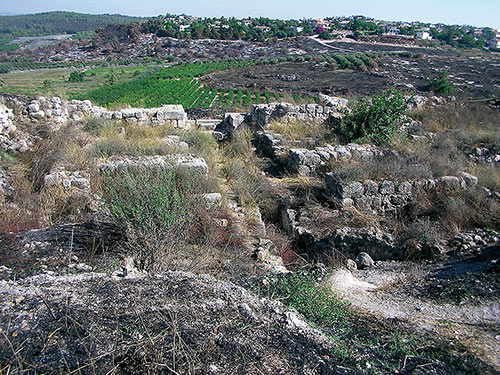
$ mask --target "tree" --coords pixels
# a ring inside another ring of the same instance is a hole
[[[324,40],[328,40],[331,39],[331,35],[330,33],[326,31],[323,31],[319,33],[319,38]]]

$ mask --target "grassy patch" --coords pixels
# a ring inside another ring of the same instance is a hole
[[[350,311],[347,309],[348,303],[337,297],[334,292],[326,287],[317,285],[316,275],[312,272],[304,272],[302,273],[294,273],[268,279],[267,285],[263,286],[260,292],[272,298],[280,299],[284,303],[300,312],[308,320],[318,326],[345,324],[350,315]]]
[[[119,84],[135,78],[136,72],[146,72],[151,67],[143,66],[128,67],[105,67],[86,70],[82,82],[69,82],[70,73],[76,72],[71,68],[47,69],[42,69],[26,71],[15,71],[0,75],[5,84],[2,89],[7,92],[14,94],[34,95],[38,93],[42,93],[46,95],[55,95],[67,98],[102,86],[107,83],[107,76],[111,70],[115,73],[115,83]]]
[[[305,141],[309,139],[313,141],[316,144],[321,145],[328,139],[331,132],[327,125],[323,123],[311,121],[306,121],[292,120],[294,121],[284,122],[274,121],[269,125],[269,129],[285,136],[290,139],[291,142],[296,142]]]
[[[253,286],[254,290],[269,297],[277,299],[300,312],[313,326],[321,330],[335,344],[332,354],[334,358],[348,366],[354,367],[368,374],[411,373],[420,368],[425,368],[428,373],[449,373],[478,374],[493,372],[486,365],[459,345],[433,335],[416,335],[400,322],[389,322],[363,314],[351,308],[330,289],[319,281],[321,277],[316,271],[302,271],[295,273],[270,277]]]
[[[13,51],[17,50],[20,46],[21,45],[13,43],[15,44],[9,43],[14,39],[0,39],[0,51]]]

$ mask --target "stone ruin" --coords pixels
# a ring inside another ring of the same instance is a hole
[[[266,128],[268,124],[274,121],[326,121],[331,117],[338,118],[342,116],[342,111],[347,108],[348,101],[345,99],[330,97],[326,97],[330,100],[324,101],[324,105],[320,104],[295,105],[288,103],[276,103],[252,105],[249,117],[248,122],[260,128]]]
[[[184,129],[188,126],[187,115],[182,105],[167,105],[157,108],[130,108],[114,111],[110,111],[102,107],[92,105],[91,100],[78,101],[80,100],[72,100],[68,102],[62,100],[58,97],[53,97],[49,100],[42,96],[38,96],[30,102],[24,113],[28,119],[34,122],[46,122],[61,125],[69,120],[80,121],[86,118],[95,118],[123,120],[130,123],[141,123],[155,125],[171,124],[175,127]]]
[[[365,213],[382,215],[394,214],[408,203],[415,199],[417,192],[421,189],[428,191],[437,189],[452,190],[466,189],[477,185],[478,181],[477,177],[464,172],[459,176],[444,176],[439,178],[422,180],[396,182],[398,181],[385,180],[378,182],[372,180],[358,181],[342,181],[338,179],[331,173],[325,174],[325,182],[329,193],[332,198],[343,207],[354,207]]]

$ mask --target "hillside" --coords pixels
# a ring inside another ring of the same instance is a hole
[[[332,40],[310,34],[295,21],[216,19],[169,15],[120,24],[112,23],[83,33],[0,38],[0,374],[33,374],[346,375],[488,375],[500,372],[500,55],[482,46],[492,30],[462,30],[462,39],[481,31],[473,40],[482,49],[458,49],[438,39],[412,40],[411,29],[387,43],[384,36],[363,29],[387,27],[374,20],[346,19],[304,20],[330,27]],[[75,18],[65,31],[62,23],[46,24],[48,33],[76,32],[78,16],[101,17],[58,12],[51,16]],[[41,26],[26,20],[26,32],[41,32]],[[278,36],[294,27],[298,35]],[[452,42],[461,45],[460,36],[453,34]]]
[[[126,16],[114,14],[101,14],[95,15],[61,11],[55,11],[33,14],[27,14],[11,16],[0,16],[0,39],[22,36],[36,36],[56,34],[72,34],[80,32],[89,31],[111,24],[118,24],[131,22],[140,20],[143,18]]]

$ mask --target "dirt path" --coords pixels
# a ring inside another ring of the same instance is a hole
[[[352,50],[332,46],[321,40],[313,36],[309,36],[308,38],[320,44],[325,47],[330,48],[328,49],[333,49],[337,51],[346,52],[357,52]]]
[[[428,299],[422,299],[411,295],[400,287],[406,283],[415,283],[424,278],[431,270],[415,264],[398,265],[394,262],[378,262],[377,268],[364,271],[354,271],[354,279],[373,285],[375,288],[357,283],[335,283],[334,288],[356,308],[389,319],[396,318],[407,322],[420,333],[431,332],[457,339],[500,371],[500,300],[484,301],[476,305],[466,304],[462,305],[442,303]],[[433,270],[439,266],[432,266]]]

